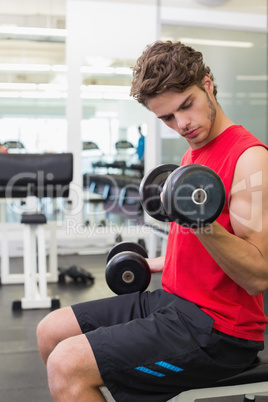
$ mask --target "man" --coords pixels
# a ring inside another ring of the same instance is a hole
[[[268,158],[267,147],[241,126],[237,126],[225,115],[216,99],[217,89],[209,67],[205,66],[201,53],[180,43],[163,42],[159,41],[146,48],[133,69],[132,96],[187,140],[190,147],[181,161],[182,165],[194,163],[206,165],[216,171],[223,180],[227,196],[226,204],[219,218],[204,229],[187,229],[172,222],[165,256],[147,260],[153,273],[162,271],[162,289],[153,292],[135,293],[73,306],[50,313],[38,326],[38,341],[41,355],[47,366],[50,391],[54,401],[105,401],[99,387],[106,385],[116,401],[127,402],[166,401],[185,389],[209,385],[218,379],[240,372],[253,361],[258,351],[263,348],[263,335],[267,321],[263,308],[263,292],[268,288],[268,246],[266,241],[268,233]]]
[[[145,144],[145,138],[142,132],[141,127],[142,126],[138,126],[139,138],[138,142],[137,151],[138,160],[139,162],[143,162],[144,158]]]

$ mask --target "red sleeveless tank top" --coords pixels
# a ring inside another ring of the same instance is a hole
[[[214,319],[214,328],[227,334],[241,338],[258,341],[263,339],[263,334],[268,320],[264,313],[263,302],[263,294],[256,296],[251,296],[224,273],[191,230],[172,222],[170,228],[164,268],[162,278],[162,285],[164,290],[184,298],[196,304],[205,312]],[[209,143],[199,149],[193,150],[189,149],[183,157],[181,165],[194,164],[206,165],[214,170],[221,178],[224,184],[226,193],[226,202],[223,211],[217,220],[226,230],[233,234],[228,207],[228,197],[230,193],[233,176],[237,160],[246,149],[253,146],[263,146],[268,147],[241,126],[233,125]]]

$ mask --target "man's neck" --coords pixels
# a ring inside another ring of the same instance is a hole
[[[221,108],[220,105],[217,104],[217,112],[215,121],[212,127],[211,138],[211,140],[215,138],[223,132],[228,128],[234,124],[225,114]]]

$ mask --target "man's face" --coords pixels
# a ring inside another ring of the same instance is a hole
[[[213,85],[208,77],[207,80],[204,84],[205,91],[196,86],[192,86],[182,93],[171,91],[170,90],[149,100],[147,105],[150,110],[169,127],[179,133],[182,137],[186,139],[192,149],[196,149],[201,147],[210,141],[217,135],[213,133],[213,127],[216,117],[216,104],[215,99],[213,96]]]

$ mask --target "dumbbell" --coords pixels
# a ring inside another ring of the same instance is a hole
[[[139,191],[142,206],[146,213],[157,220],[168,222],[173,221],[184,226],[194,228],[205,226],[215,221],[222,211],[224,206],[226,197],[223,183],[220,177],[211,169],[206,166],[200,165],[185,165],[181,167],[171,164],[163,164],[148,172],[143,178],[141,182]],[[160,198],[162,192],[162,202]]]
[[[141,245],[131,242],[126,241],[117,244],[112,248],[108,254],[107,259],[106,271],[105,273],[106,281],[111,290],[118,295],[123,294],[130,293],[138,291],[143,292],[149,285],[151,277],[151,272],[148,264],[146,260],[148,257],[146,250]]]

